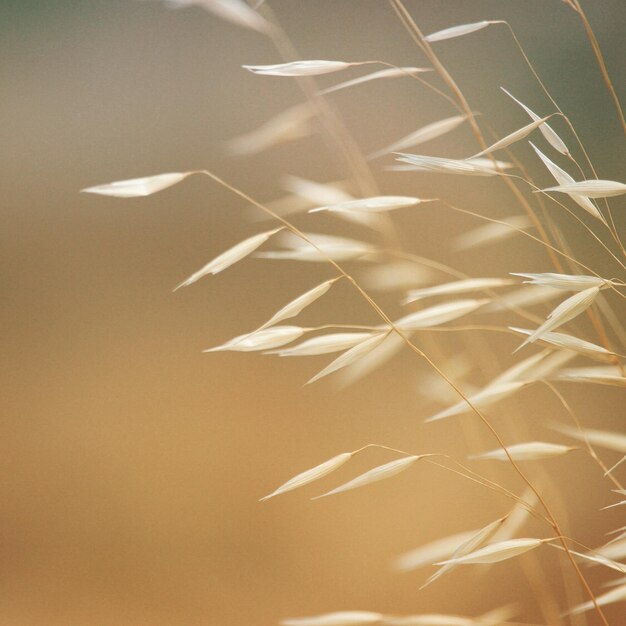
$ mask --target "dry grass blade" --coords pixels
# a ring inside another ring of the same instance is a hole
[[[316,286],[290,302],[283,307],[277,312],[265,323],[258,330],[262,330],[279,322],[296,316],[305,308],[314,302],[328,291],[339,278],[335,278],[326,281]]]
[[[320,336],[309,339],[293,347],[272,352],[280,356],[308,356],[319,355],[346,350],[372,337],[373,333],[369,332],[352,332],[348,333],[334,333]]]
[[[488,407],[505,398],[514,394],[529,383],[526,381],[514,381],[492,384],[476,393],[470,395],[468,399],[474,407],[482,409]],[[463,400],[441,411],[426,419],[425,423],[436,421],[465,413],[472,410],[467,401]]]
[[[243,0],[168,0],[168,4],[176,7],[194,5],[200,6],[217,16],[234,24],[265,34],[270,33],[272,28],[270,23],[264,19]]]
[[[278,64],[253,66],[255,65],[243,65],[242,67],[253,73],[262,75],[292,77],[309,76],[319,75],[339,71],[347,68],[353,65],[358,65],[361,63],[352,63],[339,61],[323,60],[304,60]]]
[[[558,183],[562,185],[567,184],[574,183],[574,178],[553,162],[546,156],[531,142],[529,142],[531,146]],[[590,214],[601,221],[606,225],[606,220],[595,205],[589,198],[575,194],[570,194],[570,198]]]
[[[347,88],[355,86],[374,80],[386,78],[393,78],[405,76],[410,76],[419,73],[432,71],[432,68],[404,67],[390,68],[381,70],[353,79],[341,83],[322,90],[317,93],[320,95],[325,95]]]
[[[580,431],[575,428],[565,425],[557,424],[553,424],[552,428],[562,433],[579,441],[587,441],[596,446],[598,446],[622,453],[626,453],[626,434],[594,429],[583,429]]]
[[[516,142],[528,136],[533,131],[545,123],[545,121],[552,116],[548,116],[543,118],[540,118],[511,133],[480,152],[469,158],[475,158],[506,148]]]
[[[355,362],[379,346],[388,335],[388,331],[370,337],[358,344],[341,355],[308,381],[307,384],[310,384]]]
[[[301,327],[293,326],[274,326],[270,328],[238,336],[219,346],[204,350],[204,352],[229,351],[237,351],[242,352],[266,350],[284,345],[301,337],[307,331]]]
[[[431,542],[401,555],[394,560],[394,568],[401,571],[410,571],[426,565],[430,565],[434,562],[451,556],[459,546],[463,544],[475,535],[479,531],[473,530],[469,530],[442,538]]]
[[[526,339],[517,349],[518,350],[528,344],[540,339],[542,335],[558,327],[574,318],[589,307],[593,302],[600,291],[600,287],[591,287],[575,294],[558,305],[548,316],[547,320]]]
[[[616,355],[602,346],[583,340],[573,336],[554,332],[548,332],[543,334],[538,341],[544,345],[551,347],[555,347],[562,350],[570,350],[577,353],[597,360],[606,361],[612,361]],[[509,327],[510,329],[524,335],[529,336],[535,331],[513,327]]]
[[[459,25],[434,32],[424,37],[424,40],[430,43],[446,40],[466,35],[482,29],[490,25],[502,23],[502,21],[496,20],[492,20],[488,21],[484,20],[479,22]]]
[[[422,589],[429,585],[443,575],[448,572],[454,569],[456,560],[474,552],[478,548],[491,538],[496,531],[500,528],[506,519],[506,516],[494,521],[487,525],[458,547],[447,561],[432,575],[428,579],[419,589]]]
[[[237,244],[220,255],[208,263],[177,286],[174,291],[194,283],[203,277],[210,274],[214,275],[226,269],[250,254],[264,243],[273,235],[283,229],[283,227],[257,234]]]
[[[511,445],[507,447],[510,457],[517,461],[541,460],[563,455],[577,448],[561,445],[535,441],[516,444]],[[477,460],[486,459],[503,461],[507,462],[509,458],[503,449],[499,448],[494,450],[470,457]]]
[[[555,149],[562,154],[569,155],[569,150],[565,144],[551,127],[546,122],[540,126],[540,130],[548,143]],[[502,91],[517,103],[521,107],[525,110],[528,115],[535,121],[539,120],[541,118],[528,107],[516,98],[503,87],[501,87]]]
[[[422,155],[418,155],[402,153],[397,153],[397,161],[416,166],[423,170],[435,173],[464,175],[475,176],[493,176],[499,173],[492,167],[467,160],[449,159]]]
[[[309,210],[310,213],[325,211],[334,212],[361,213],[359,212],[372,213],[379,213],[401,208],[415,206],[423,202],[433,201],[416,197],[404,196],[376,196],[367,198],[344,201],[327,206],[319,207]]]
[[[407,456],[376,467],[358,476],[352,480],[332,490],[313,499],[317,499],[331,495],[362,487],[385,479],[390,478],[407,469],[414,463],[422,457],[419,456]]]
[[[617,196],[626,193],[626,184],[614,181],[604,180],[585,180],[546,188],[539,191],[546,192],[552,191],[561,193],[578,195],[590,198],[603,198]]]
[[[513,280],[498,278],[472,278],[438,285],[410,291],[408,292],[403,304],[407,304],[426,297],[455,294],[486,290],[508,285],[512,284]]]
[[[512,275],[527,278],[529,278],[523,283],[549,286],[554,288],[575,291],[579,291],[595,287],[602,289],[608,288],[613,282],[613,281],[594,276],[578,275],[572,275],[553,273],[511,273]]]
[[[388,154],[394,152],[406,150],[441,136],[455,129],[468,119],[466,115],[456,115],[427,125],[411,133],[382,149],[375,152],[368,156],[368,159],[374,159]]]
[[[453,564],[454,565],[494,563],[504,561],[522,554],[536,548],[547,541],[534,538],[519,538],[495,543],[465,555],[439,563],[439,565]]]
[[[496,243],[518,234],[517,231],[528,229],[531,225],[530,219],[526,216],[520,215],[502,219],[506,224],[496,223],[487,223],[463,233],[452,240],[452,248],[457,251],[461,251],[483,246],[489,244]]]
[[[227,150],[230,154],[240,156],[257,154],[276,145],[311,135],[314,129],[310,119],[314,116],[314,110],[308,103],[294,106],[278,114],[256,129],[230,140],[226,144]]]
[[[366,611],[340,611],[316,616],[296,618],[290,618],[284,619],[279,623],[283,626],[357,626],[380,623],[383,618],[383,614]]]
[[[172,186],[180,182],[189,176],[198,172],[187,172],[183,173],[168,173],[141,178],[124,180],[95,186],[83,189],[82,192],[117,197],[126,198],[147,196]]]
[[[286,492],[294,490],[308,484],[321,478],[332,472],[341,466],[353,456],[353,453],[349,452],[339,454],[324,462],[295,476],[283,484],[270,494],[260,499],[261,502]]]
[[[403,330],[412,331],[439,325],[448,322],[475,311],[489,301],[485,299],[480,300],[468,299],[462,299],[433,306],[407,315],[397,320],[394,325]]]

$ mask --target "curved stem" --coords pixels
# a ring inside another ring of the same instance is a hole
[[[607,70],[605,63],[599,44],[582,8],[579,0],[570,0],[580,17],[598,63],[602,77],[613,100],[624,134],[626,134],[626,120],[617,95]]]

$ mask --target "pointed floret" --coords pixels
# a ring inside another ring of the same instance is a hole
[[[186,172],[184,173],[169,173],[134,179],[123,180],[91,187],[82,190],[83,192],[88,193],[125,198],[147,196],[172,186],[180,182],[196,172]]]
[[[262,501],[269,499],[278,495],[301,487],[321,478],[334,471],[350,459],[354,453],[341,453],[322,463],[295,476],[276,489],[274,492],[260,499]]]
[[[358,488],[389,478],[405,470],[418,460],[420,456],[407,456],[374,468],[358,476],[352,480],[326,493],[316,497],[316,499]]]
[[[237,244],[214,259],[177,286],[175,290],[185,286],[189,286],[208,274],[216,274],[229,267],[250,254],[269,239],[271,236],[281,230],[280,228],[257,234]]]

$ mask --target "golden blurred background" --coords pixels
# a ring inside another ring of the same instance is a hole
[[[324,266],[250,259],[173,294],[173,287],[224,249],[259,230],[246,203],[201,176],[149,198],[122,200],[77,193],[90,185],[165,172],[209,168],[262,202],[282,196],[280,180],[287,173],[326,183],[346,176],[340,161],[319,133],[247,158],[227,156],[226,143],[303,99],[293,79],[253,76],[240,66],[283,61],[265,37],[217,18],[196,5],[172,11],[160,1],[82,0],[2,0],[0,14],[3,216],[2,241],[5,344],[0,496],[0,625],[271,625],[286,617],[358,608],[395,614],[428,612],[475,615],[509,602],[521,601],[520,621],[543,622],[537,592],[514,563],[482,574],[468,568],[421,592],[429,568],[399,575],[390,568],[393,557],[438,537],[486,524],[511,508],[507,500],[432,467],[421,467],[386,483],[334,498],[310,502],[309,498],[392,456],[371,450],[318,485],[261,504],[257,500],[293,475],[342,451],[375,442],[419,452],[441,451],[458,456],[495,447],[469,415],[444,425],[423,425],[423,419],[440,407],[418,393],[418,379],[427,369],[408,353],[353,386],[342,388],[329,379],[307,388],[302,385],[331,359],[283,359],[255,354],[205,353],[201,351],[258,326],[287,301],[334,274]],[[442,1],[410,0],[406,4],[424,32],[484,19],[509,20],[551,93],[571,117],[603,178],[624,180],[623,137],[581,25],[567,4],[556,0]],[[387,3],[380,0],[277,1],[268,3],[304,59],[384,60],[399,65],[426,65]],[[437,48],[472,105],[500,136],[528,122],[499,89],[502,84],[542,113],[551,110],[504,29],[495,27]],[[366,154],[423,125],[454,113],[435,96],[407,79],[374,82],[334,95],[330,100]],[[398,230],[405,248],[485,277],[515,271],[550,271],[547,256],[535,243],[519,239],[464,256],[447,250],[446,241],[478,223],[434,205],[397,213]],[[578,539],[595,545],[621,523],[619,511],[598,511],[614,501],[597,467],[582,453],[546,463],[553,482],[534,472]],[[496,218],[518,213],[503,184],[383,171],[381,160],[373,165],[384,193],[444,197]],[[491,411],[506,434],[515,414],[515,427],[540,439],[561,441],[544,423],[565,418],[559,403],[544,389],[534,387]],[[622,0],[584,3],[619,93],[626,101],[623,34],[626,6]],[[377,323],[374,316],[343,283],[302,316],[302,324]],[[624,399],[613,389],[577,389],[563,388],[588,426],[620,428]],[[553,582],[561,608],[583,599],[568,572],[573,599],[565,596],[559,553],[544,554],[534,578]],[[584,261],[616,271],[565,214],[554,215]],[[465,127],[424,147],[427,153],[461,158],[476,150]],[[310,230],[369,237],[367,231],[328,218],[305,216],[297,222]],[[424,346],[450,354],[462,349],[461,339],[443,334],[424,339]],[[508,366],[517,340],[506,335],[487,338]],[[542,183],[551,182],[523,146],[519,152]],[[499,469],[499,478],[518,493],[523,489],[508,469]],[[319,79],[324,87],[360,74],[352,71]],[[394,295],[379,298],[394,316],[403,313]],[[597,588],[608,578],[594,568],[587,573]],[[618,606],[606,611],[615,625],[625,622]],[[471,451],[464,440],[466,431],[474,432]],[[498,369],[485,357],[481,371]]]

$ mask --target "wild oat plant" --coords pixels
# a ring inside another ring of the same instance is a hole
[[[295,475],[261,499],[265,501],[311,484],[375,447],[394,457],[316,497],[334,496],[384,480],[429,463],[500,495],[503,514],[481,527],[442,538],[399,556],[394,563],[400,571],[434,566],[421,585],[445,584],[445,578],[458,567],[485,568],[529,552],[535,568],[524,569],[547,624],[580,623],[609,624],[606,615],[620,615],[615,606],[626,599],[626,526],[605,529],[607,536],[591,547],[566,534],[545,493],[546,476],[534,470],[562,455],[587,455],[603,475],[606,490],[614,496],[613,508],[626,504],[626,491],[619,480],[620,464],[626,457],[626,435],[610,429],[589,429],[568,398],[575,384],[600,395],[608,387],[626,388],[624,358],[626,334],[620,324],[626,296],[626,253],[611,213],[613,198],[626,193],[626,183],[608,179],[597,171],[575,127],[534,68],[510,24],[494,18],[424,34],[407,3],[391,0],[388,7],[412,41],[412,56],[423,60],[420,66],[399,67],[381,60],[300,60],[267,3],[246,4],[241,0],[178,0],[177,5],[194,4],[272,41],[283,63],[243,66],[252,74],[296,80],[303,93],[302,103],[281,112],[257,129],[230,142],[230,152],[253,156],[286,141],[310,135],[315,119],[350,174],[350,179],[326,183],[290,176],[288,197],[264,204],[207,170],[158,174],[91,187],[83,191],[122,198],[151,195],[195,175],[208,177],[257,209],[274,224],[232,246],[180,283],[178,289],[224,270],[252,254],[285,262],[308,261],[330,270],[332,277],[302,292],[253,329],[207,351],[256,351],[284,357],[330,355],[327,365],[308,380],[309,385],[343,370],[352,382],[372,372],[401,350],[410,351],[417,367],[429,366],[420,391],[443,406],[425,422],[451,419],[466,413],[466,419],[449,427],[462,438],[468,429],[485,430],[493,445],[491,450],[469,450],[469,461],[439,453],[391,448],[382,441],[339,453],[309,469],[294,468]],[[498,94],[524,124],[503,135],[496,136],[458,86],[457,80],[439,58],[451,38],[479,38],[483,29],[503,29],[534,84],[534,93],[519,93],[514,75]],[[511,237],[531,239],[546,271],[477,277],[399,246],[394,215],[433,209],[471,216],[477,225],[446,243],[460,254],[470,249],[508,244]],[[403,136],[380,138],[386,147],[365,156],[329,101],[337,91],[375,88],[392,80],[412,81],[417,89],[434,91],[449,114]],[[500,606],[494,601],[479,618],[447,614],[391,615],[343,607],[318,615],[282,619],[284,626],[355,626],[363,624],[453,626],[513,624],[524,618],[524,607]],[[561,410],[544,429],[552,441],[528,440],[509,428],[505,437],[493,420],[499,402],[530,387],[547,389]],[[292,320],[317,300],[330,298],[341,281],[376,315],[376,325],[350,324],[303,327]],[[475,206],[456,206],[447,200],[447,186],[465,175],[474,185],[500,184],[512,199],[498,219],[482,215]],[[549,584],[532,576],[545,554],[557,551],[576,582],[578,600],[560,607]],[[595,35],[578,0],[564,2],[585,33],[612,105],[602,116],[626,132],[623,113]],[[464,125],[475,137],[476,151],[461,158],[429,155],[421,146]],[[418,196],[382,194],[373,175],[383,169],[395,169],[414,179]],[[583,230],[587,244],[603,254],[610,277],[580,260],[565,223]],[[512,367],[499,366],[505,355],[494,353],[487,333],[507,333],[519,340]],[[310,231],[308,225],[325,216],[342,220],[357,234],[351,238]],[[483,350],[498,373],[478,384],[470,376],[477,349]],[[465,339],[465,354],[450,354],[436,341],[441,332],[455,332]],[[594,589],[587,580],[590,565],[607,569],[606,584]],[[419,182],[432,175],[439,197],[420,197]],[[393,294],[401,314],[384,309],[378,303],[382,291]],[[315,77],[327,74],[348,75],[320,90]],[[509,490],[498,478],[505,472],[517,474],[518,490]],[[524,527],[534,517],[543,530],[527,537]],[[544,173],[536,182],[528,174],[526,166]],[[280,248],[254,253],[267,242]],[[588,318],[590,332],[581,331],[581,318]],[[536,112],[527,105],[542,102]],[[422,343],[424,334],[436,340]]]

